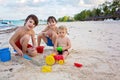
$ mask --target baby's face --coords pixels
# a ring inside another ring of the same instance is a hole
[[[66,33],[66,30],[63,30],[59,29],[58,31],[58,35],[61,37],[65,37]]]

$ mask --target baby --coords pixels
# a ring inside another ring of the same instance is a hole
[[[64,58],[66,58],[69,53],[68,50],[69,49],[71,48],[71,44],[70,39],[66,36],[67,32],[67,28],[66,27],[62,25],[63,26],[59,26],[57,31],[58,35],[57,39],[56,40],[54,45],[54,49],[57,54],[63,55]],[[62,47],[62,51],[60,52],[61,51],[57,51],[57,47]]]

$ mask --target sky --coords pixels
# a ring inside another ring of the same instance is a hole
[[[28,15],[33,14],[35,14],[38,18],[44,20],[42,19],[46,19],[50,16],[55,16],[57,19],[64,16],[69,16],[73,17],[75,14],[79,13],[83,10],[88,9],[86,10],[91,9],[98,7],[98,5],[99,5],[105,2],[106,1],[112,2],[111,1],[113,0],[0,0],[0,19],[13,19],[11,20],[17,19],[17,20],[21,19],[25,19]]]

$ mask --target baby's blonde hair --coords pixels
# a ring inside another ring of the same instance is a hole
[[[68,32],[67,31],[67,27],[63,25],[62,25],[58,27],[58,30],[65,30],[67,34]]]

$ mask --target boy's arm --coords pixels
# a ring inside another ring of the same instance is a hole
[[[58,42],[56,38],[54,45],[54,51],[56,51],[57,46]]]
[[[31,35],[33,47],[37,47],[37,44],[35,36],[35,32],[33,31],[32,37]]]
[[[23,54],[23,52],[16,46],[15,42],[17,38],[18,36],[19,38],[19,33],[20,35],[21,31],[17,30],[10,39],[9,42],[12,47],[18,52],[18,54],[22,56]]]
[[[48,29],[48,25],[47,27],[41,32],[46,32]]]
[[[47,35],[48,27],[48,26],[42,31],[42,35],[46,36]]]

